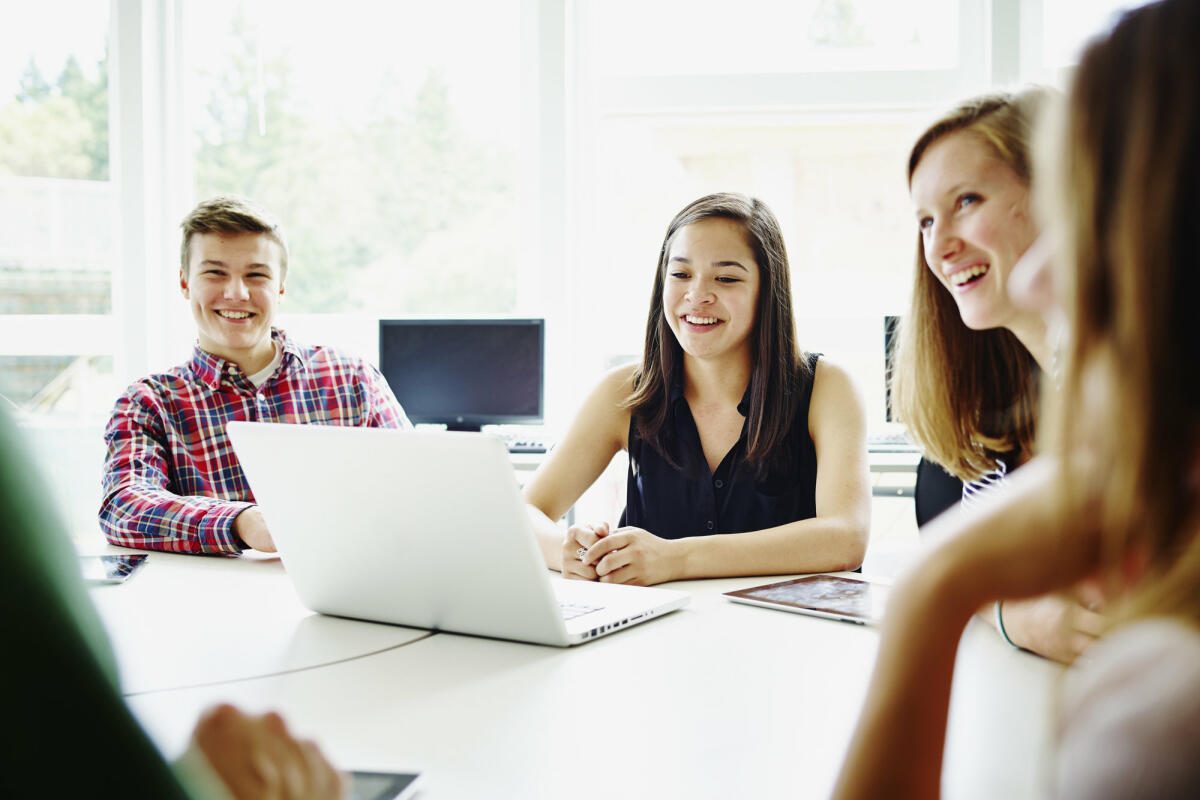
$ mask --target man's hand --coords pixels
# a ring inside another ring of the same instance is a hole
[[[596,544],[589,548],[584,563],[594,566],[598,579],[602,582],[648,586],[673,580],[683,577],[682,555],[679,550],[679,542],[663,539],[643,529],[635,527],[623,527],[611,532]]]
[[[265,523],[265,519],[257,506],[251,506],[239,513],[234,522],[234,533],[252,549],[264,552],[276,552],[276,548]]]
[[[279,715],[274,713],[257,716],[248,715],[229,705],[220,705],[204,713],[197,724],[192,737],[192,746],[200,751],[235,799],[270,798],[281,800],[313,800],[346,797],[347,781],[326,759],[313,742],[294,739]]]

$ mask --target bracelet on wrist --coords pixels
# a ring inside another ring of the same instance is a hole
[[[994,606],[995,612],[995,617],[998,630],[1001,636],[1006,643],[1015,649],[1022,649],[1011,640],[1006,631],[1003,620],[1002,613],[1002,605],[1003,601],[997,601]]]

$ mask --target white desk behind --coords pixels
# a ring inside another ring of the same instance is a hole
[[[298,732],[318,739],[334,761],[346,769],[423,770],[427,798],[611,798],[826,797],[834,782],[865,693],[879,637],[873,629],[729,603],[719,593],[765,581],[755,578],[675,584],[693,593],[692,605],[667,617],[567,650],[445,634],[351,660],[277,676],[131,697],[131,707],[168,753],[181,749],[199,712],[224,699],[253,710],[280,709]],[[985,626],[971,626],[966,634],[954,697],[945,784],[947,798],[1040,798],[1050,716],[1046,701],[1059,669],[1041,660],[1008,650]],[[316,638],[332,637],[345,620],[328,620]]]
[[[237,557],[201,556],[154,552],[126,583],[93,587],[89,592],[114,645],[126,695],[257,677],[316,666],[401,645],[427,635],[428,631],[332,618],[313,613],[301,604],[278,558],[260,554]],[[104,552],[124,555],[140,551],[110,546]]]

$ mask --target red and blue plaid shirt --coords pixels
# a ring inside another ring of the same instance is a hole
[[[271,333],[283,355],[276,372],[257,389],[239,367],[197,347],[190,362],[136,382],[118,399],[104,436],[108,447],[103,479],[104,498],[98,518],[107,539],[114,545],[181,552],[239,552],[244,546],[232,530],[236,516],[255,501],[226,434],[226,424],[233,420],[403,428],[412,427],[380,372],[367,363],[326,348],[300,348],[277,329]]]

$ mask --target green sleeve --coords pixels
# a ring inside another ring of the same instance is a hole
[[[34,470],[34,465],[13,421],[0,408],[0,543],[3,554],[0,577],[4,690],[3,751],[4,766],[0,773],[0,797],[72,796],[184,798],[192,796],[133,717],[120,695],[112,651],[79,575],[78,560],[59,517]]]

